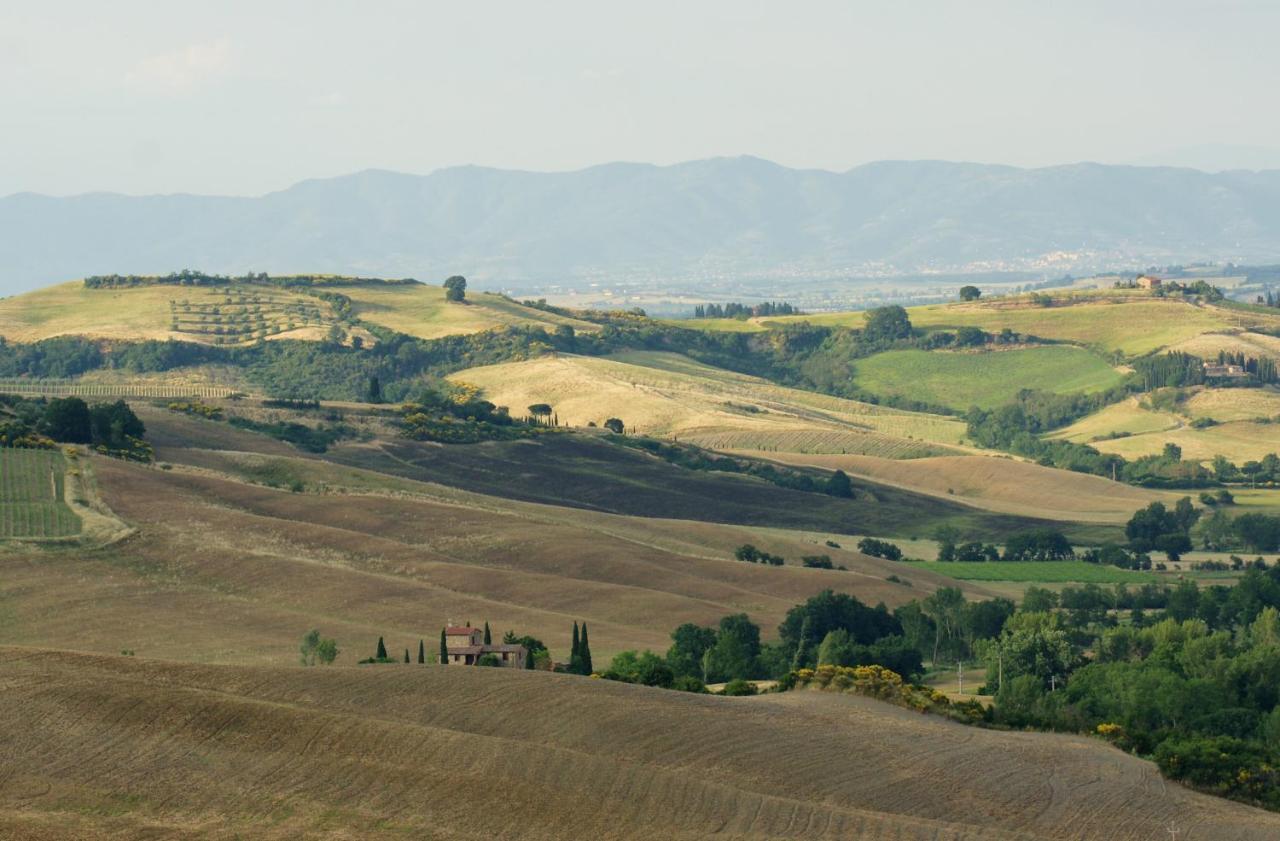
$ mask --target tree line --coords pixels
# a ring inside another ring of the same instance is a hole
[[[787,302],[766,302],[756,304],[745,304],[734,302],[723,304],[709,303],[695,306],[694,313],[694,318],[698,319],[709,318],[724,318],[747,319],[753,317],[759,317],[803,314],[798,308]]]

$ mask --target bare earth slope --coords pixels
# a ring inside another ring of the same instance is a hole
[[[538,672],[407,666],[320,669],[201,666],[0,647],[0,683],[6,702],[0,738],[6,760],[0,779],[0,836],[19,839],[182,838],[649,839],[892,839],[896,841],[1149,841],[1175,824],[1183,841],[1262,841],[1280,836],[1280,816],[1193,793],[1161,781],[1153,766],[1086,738],[978,730],[863,699],[807,692],[739,699],[700,696]]]

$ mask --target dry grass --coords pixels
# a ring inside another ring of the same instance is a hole
[[[1262,418],[1275,418],[1280,415],[1280,392],[1269,389],[1205,389],[1198,392],[1186,401],[1183,408],[1194,418],[1211,418],[1221,422],[1251,420]]]
[[[1280,452],[1280,424],[1260,424],[1249,422],[1230,422],[1203,429],[1196,429],[1186,426],[1167,432],[1151,433],[1095,442],[1091,445],[1103,452],[1117,453],[1129,459],[1161,452],[1166,443],[1173,443],[1182,448],[1183,458],[1206,462],[1219,454],[1238,464],[1250,460],[1257,460],[1269,453]]]
[[[210,331],[219,318],[231,324],[242,305],[225,303],[226,288],[161,285],[116,289],[88,289],[79,280],[0,300],[0,336],[22,343],[63,335],[122,340],[169,339],[214,343],[219,336],[197,332],[206,317]],[[448,304],[440,286],[335,286],[334,290],[353,299],[358,316],[370,322],[426,339],[516,325],[541,325],[549,329],[563,323],[587,332],[598,329],[597,325],[522,306],[494,294],[472,293],[465,304]],[[235,287],[232,293],[238,301],[239,291],[260,298],[269,323],[278,323],[282,331],[265,335],[267,339],[287,338],[318,341],[326,338],[333,314],[330,305],[314,297],[269,286],[248,284]],[[359,327],[352,332],[370,345],[375,337]],[[294,312],[309,312],[310,326]],[[214,306],[224,311],[222,317],[211,314]],[[179,320],[179,330],[172,330],[175,317]]]
[[[529,404],[544,402],[553,405],[562,424],[581,426],[615,416],[641,433],[711,446],[770,451],[869,452],[885,455],[913,456],[935,454],[952,449],[964,434],[964,423],[947,417],[896,410],[775,385],[762,379],[706,366],[675,354],[636,352],[601,358],[563,355],[466,370],[451,378],[481,387],[488,398],[521,414]]]
[[[1257,333],[1242,332],[1240,333],[1206,333],[1174,345],[1169,349],[1192,354],[1210,360],[1216,360],[1220,351],[1244,354],[1248,357],[1260,358],[1265,357],[1280,361],[1280,338]]]
[[[568,324],[578,331],[591,332],[599,328],[594,324],[519,305],[496,294],[469,292],[465,303],[450,303],[445,300],[443,287],[424,285],[412,286],[361,286],[343,287],[339,290],[354,301],[357,314],[363,320],[407,334],[427,339],[477,332],[498,327],[521,325],[541,325],[549,329],[561,324]]]
[[[989,511],[1070,522],[1125,523],[1134,511],[1156,500],[1172,501],[1177,496],[1145,490],[1094,476],[1051,468],[1012,459],[978,456],[957,456],[924,458],[906,462],[856,455],[829,455],[787,456],[774,456],[781,462],[843,470],[847,473],[905,489],[967,503]]]
[[[859,839],[882,841],[1150,841],[1174,824],[1192,838],[1263,841],[1280,835],[1280,817],[1162,782],[1153,765],[1089,738],[973,729],[862,698],[803,691],[749,698],[717,698],[537,672],[413,666],[302,669],[203,666],[0,647],[0,675],[9,714],[0,717],[0,744],[6,745],[5,784],[0,790],[0,835],[16,838],[75,839],[184,837],[194,839],[565,839]]]
[[[1132,435],[1143,435],[1149,433],[1161,433],[1178,429],[1185,422],[1176,415],[1142,408],[1139,397],[1133,397],[1109,406],[1053,433],[1047,437],[1068,440],[1077,443],[1094,443],[1113,433],[1128,433]]]

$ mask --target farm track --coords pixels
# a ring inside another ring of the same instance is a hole
[[[0,833],[19,838],[284,838],[705,839],[866,839],[870,841],[1149,841],[1174,821],[1190,841],[1262,841],[1280,834],[1280,817],[1171,786],[1151,790],[1151,766],[1093,739],[973,729],[859,698],[808,691],[740,700],[691,695],[544,673],[438,667],[300,668],[215,667],[0,647],[0,681],[14,714],[0,716],[0,739],[9,760],[0,783]],[[476,808],[477,796],[496,808]]]

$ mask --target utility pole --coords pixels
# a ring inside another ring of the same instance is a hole
[[[1050,678],[1051,680],[1051,692],[1056,691],[1056,675],[1051,674]]]

